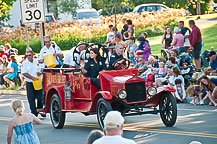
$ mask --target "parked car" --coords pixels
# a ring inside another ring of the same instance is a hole
[[[47,23],[52,22],[56,22],[56,19],[54,15],[52,14],[45,14],[45,22]]]
[[[73,18],[74,20],[78,20],[79,22],[79,23],[83,24],[83,20],[86,19],[88,21],[88,25],[90,25],[94,23],[96,24],[100,24],[102,23],[100,17],[98,13],[95,9],[78,9],[78,11],[77,9]]]
[[[65,68],[55,69],[49,68],[50,72],[43,73],[44,81],[45,103],[45,108],[38,113],[44,116],[48,113],[50,113],[51,120],[53,127],[58,129],[63,128],[65,121],[66,112],[81,112],[86,116],[90,115],[97,114],[97,118],[100,128],[103,129],[104,125],[103,121],[108,111],[115,110],[120,111],[123,116],[128,116],[146,114],[158,114],[159,112],[163,123],[167,126],[170,127],[174,125],[176,121],[177,117],[177,107],[175,98],[172,94],[176,90],[171,86],[164,86],[156,88],[153,82],[153,75],[148,75],[146,81],[138,76],[138,69],[128,69],[129,65],[129,60],[125,59],[118,59],[115,63],[122,61],[122,64],[117,69],[121,68],[120,70],[102,71],[99,74],[99,78],[101,85],[101,90],[91,83],[91,78],[85,77],[79,69],[73,68]],[[75,59],[75,55],[76,51],[74,51],[72,58]],[[90,46],[87,46],[86,54],[87,53]],[[55,71],[59,70],[59,72]]]
[[[160,10],[166,10],[170,8],[162,4],[156,4],[152,3],[154,4],[142,4],[135,7],[133,11],[135,13],[139,13],[140,14],[145,11],[150,12],[152,12]]]

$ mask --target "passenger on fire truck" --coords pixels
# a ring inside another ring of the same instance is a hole
[[[115,68],[116,67],[120,65],[122,62],[123,64],[124,58],[124,45],[120,44],[122,43],[117,43],[115,47],[115,52],[110,56],[110,60],[108,69],[110,70],[114,70]],[[116,62],[116,61],[120,59],[120,61]]]
[[[97,86],[100,90],[101,86],[100,88],[99,73],[99,72],[103,70],[106,70],[107,68],[105,64],[105,62],[103,58],[101,56],[98,49],[97,48],[93,48],[91,49],[90,50],[90,57],[87,62],[88,63],[82,64],[81,62],[81,69],[84,74],[86,74],[86,76],[91,78],[91,82],[92,84]]]
[[[48,55],[52,54],[55,58],[56,67],[54,68],[60,68],[61,66],[59,59],[59,58],[63,58],[64,56],[61,50],[57,45],[53,45],[51,44],[51,40],[49,35],[45,35],[47,36],[44,36],[44,41],[45,45],[41,50],[40,52],[39,63],[45,63],[46,66],[46,64],[44,58],[47,54]]]
[[[82,41],[80,41],[77,46],[78,47],[73,47],[69,52],[64,60],[63,64],[63,68],[68,68],[77,67],[80,62],[80,55],[79,53],[84,50],[86,49],[86,44]],[[75,53],[73,52],[75,51],[76,49],[77,53]],[[74,55],[73,57],[73,53],[74,53]]]

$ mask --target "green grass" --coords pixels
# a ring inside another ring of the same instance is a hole
[[[213,49],[217,49],[217,23],[210,23],[208,24],[204,24],[196,25],[200,28],[202,35],[202,40],[204,41],[204,45],[203,50],[210,50],[212,45],[215,48]],[[160,55],[161,45],[161,40],[162,36],[158,36],[154,37],[151,37],[148,39],[151,46],[151,48],[152,54],[160,56],[158,55]]]

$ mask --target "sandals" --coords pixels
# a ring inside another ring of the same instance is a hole
[[[11,88],[15,87],[15,85],[13,84],[11,84],[10,87]]]

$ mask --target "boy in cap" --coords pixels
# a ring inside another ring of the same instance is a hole
[[[120,112],[116,111],[111,111],[109,112],[108,112],[104,120],[104,130],[106,135],[97,140],[92,143],[95,144],[115,144],[113,143],[122,144],[136,144],[134,140],[127,139],[122,137],[123,133],[123,129],[124,119],[121,114]]]

